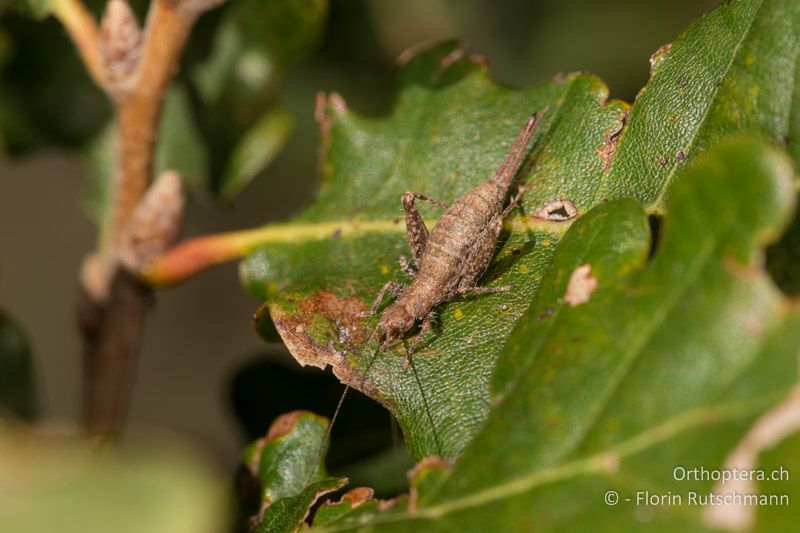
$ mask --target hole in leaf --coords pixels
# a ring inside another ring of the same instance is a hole
[[[563,221],[571,219],[577,216],[577,210],[572,201],[568,200],[554,200],[537,210],[533,215],[534,218],[555,221]]]
[[[657,250],[660,240],[662,227],[663,217],[658,215],[649,215],[648,220],[651,237],[650,247],[648,257],[648,259],[651,259]]]
[[[767,270],[779,288],[785,293],[791,296],[797,296],[800,292],[800,254],[800,214],[796,214],[794,220],[779,241],[767,248],[766,255]]]

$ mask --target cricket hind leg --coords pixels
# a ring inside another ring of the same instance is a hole
[[[509,287],[492,288],[478,287],[477,283],[484,275],[494,255],[498,238],[502,230],[503,220],[502,216],[496,216],[476,241],[464,262],[465,268],[454,291],[453,297],[468,293],[480,293],[501,292]]]
[[[421,194],[408,191],[403,195],[402,201],[405,213],[406,223],[407,237],[413,260],[415,265],[419,268],[426,246],[429,233],[423,219],[416,206],[417,199],[426,201],[446,210],[448,206],[437,200]]]
[[[477,240],[465,262],[466,268],[456,289],[454,296],[464,295],[469,293],[480,294],[503,292],[510,290],[511,286],[494,287],[490,288],[477,286],[477,282],[482,278],[488,268],[495,253],[498,239],[502,231],[503,221],[512,210],[519,206],[526,189],[524,185],[520,185],[517,192],[502,213],[491,221],[488,227]]]
[[[366,317],[375,315],[386,293],[389,292],[396,297],[399,297],[405,290],[405,286],[397,282],[389,281],[381,288],[367,313],[362,313],[362,316]]]
[[[527,190],[526,184],[520,184],[515,195],[511,199],[506,207],[501,214],[501,218],[504,219],[508,216],[509,213],[521,205],[522,198]]]

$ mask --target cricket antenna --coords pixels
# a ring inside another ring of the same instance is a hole
[[[320,445],[317,455],[314,462],[314,466],[305,484],[307,488],[310,484],[322,460],[325,449],[330,441],[332,430],[340,412],[347,394],[352,387],[346,384],[331,418],[323,440]],[[422,384],[413,361],[413,359],[409,359],[409,363],[421,394],[424,408],[431,427],[432,433],[438,456],[443,457],[442,448],[435,425]],[[364,370],[364,376],[374,363],[380,350],[380,345],[378,345],[372,355],[370,362]]]
[[[425,393],[420,380],[412,358],[409,358],[408,360],[416,381],[421,394],[426,414],[430,424],[438,456],[443,457],[441,445],[436,430],[436,426],[430,411]]]
[[[321,462],[326,447],[330,441],[332,430],[340,412],[344,401],[351,386],[345,383],[345,387],[339,399],[336,407],[332,416],[324,437],[321,443],[316,457],[314,462],[314,466],[305,484],[306,488],[309,486]],[[380,344],[376,349],[370,362],[364,372],[366,373],[370,368],[374,362],[380,349]]]
[[[314,466],[305,484],[306,488],[309,486],[319,466],[326,447],[330,440],[332,429],[341,409],[346,396],[350,389],[350,385],[346,385],[339,399],[321,444],[314,462]]]

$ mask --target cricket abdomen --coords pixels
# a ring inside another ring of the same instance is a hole
[[[506,192],[502,187],[490,180],[479,184],[469,191],[447,210],[430,233],[417,277],[403,296],[408,309],[418,317],[424,316],[435,305],[444,301],[451,296],[463,275],[466,259],[474,246],[477,238],[502,209]]]

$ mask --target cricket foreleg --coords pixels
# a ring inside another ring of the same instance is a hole
[[[502,218],[505,219],[509,213],[519,206],[524,195],[527,189],[526,185],[520,185],[515,195],[511,199],[508,205],[504,210],[501,215]]]
[[[415,351],[418,344],[426,333],[431,329],[434,317],[432,313],[426,316],[421,325],[420,330],[416,336],[411,340],[407,348],[403,365],[404,370],[408,368],[411,356]]]
[[[412,257],[416,266],[419,267],[427,242],[429,232],[420,213],[417,209],[415,203],[417,199],[427,201],[443,209],[448,208],[441,202],[421,194],[410,192],[406,192],[402,198],[405,213],[407,234],[408,242],[412,253]]]
[[[363,313],[362,316],[370,316],[375,315],[386,293],[389,292],[398,298],[405,290],[405,286],[396,282],[390,281],[385,284],[378,293],[375,300],[370,308],[368,313]]]

